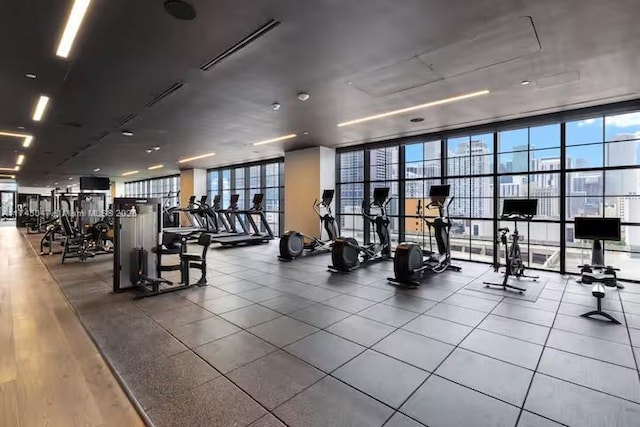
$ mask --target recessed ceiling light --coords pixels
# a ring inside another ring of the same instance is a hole
[[[146,151],[145,149],[146,153],[151,153],[154,151],[151,149],[146,149]]]
[[[214,154],[216,153],[207,153],[209,154],[205,154],[192,157],[183,159],[178,161],[178,163],[184,163],[201,159],[216,155]]]
[[[45,112],[45,111],[50,99],[48,96],[42,95],[41,95],[38,100],[33,113],[32,119],[35,121],[41,121],[42,118]]]
[[[257,142],[252,144],[255,146],[267,144],[280,141],[289,139],[294,138],[298,135],[296,134],[291,134],[287,135],[271,139]]]
[[[127,130],[123,130],[122,133],[123,136],[130,137],[134,135],[135,134],[131,131]]]
[[[177,19],[184,20],[192,20],[196,18],[197,14],[195,8],[190,4],[182,0],[167,0],[164,4],[165,11],[172,16]]]
[[[22,165],[25,159],[25,156],[22,154],[21,154],[17,157],[16,164],[18,166]]]
[[[419,123],[424,121],[424,118],[418,117],[410,119],[410,122],[415,123]]]
[[[122,174],[122,176],[128,176],[133,175],[139,173],[139,171],[135,170],[133,171],[129,171]]]
[[[304,130],[303,135],[308,135],[311,133],[309,131],[305,131]]]
[[[99,168],[96,168],[92,171],[97,172],[98,172],[102,169]]]
[[[23,130],[26,128],[23,126],[17,126],[18,129]]]
[[[275,102],[271,104],[272,109],[275,111],[279,110],[281,108],[281,104],[277,102]]]
[[[75,0],[69,15],[61,38],[57,50],[56,55],[60,57],[67,58],[78,32],[91,1],[92,0]]]
[[[32,79],[36,79],[37,77],[37,75],[33,73],[26,73],[23,75],[27,78]]]
[[[298,101],[299,100],[303,102],[304,102],[310,99],[310,94],[309,94],[305,92],[301,92],[297,94]]]
[[[523,80],[521,83],[521,85],[525,86],[530,84],[531,82],[528,80]]]
[[[68,180],[73,180],[74,178],[73,177],[69,177]]]
[[[148,167],[148,170],[155,170],[160,169],[164,167],[164,165],[160,164],[158,165],[156,165]]]
[[[378,119],[400,114],[408,112],[440,105],[471,98],[484,95],[489,94],[490,90],[484,90],[466,94],[443,99],[427,103],[392,111],[365,117],[337,124],[338,127],[342,127]]]
[[[162,148],[158,146],[154,146],[153,149],[154,151],[158,151]]]

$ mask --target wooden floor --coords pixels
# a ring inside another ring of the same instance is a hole
[[[143,423],[81,325],[75,314],[64,298],[58,286],[16,228],[0,228],[0,426],[143,426]]]

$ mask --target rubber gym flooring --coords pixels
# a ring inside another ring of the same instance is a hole
[[[374,426],[401,427],[520,426],[638,426],[640,418],[640,284],[626,284],[625,291],[609,291],[603,306],[624,324],[615,325],[578,317],[596,306],[590,287],[575,283],[575,278],[542,271],[536,301],[478,291],[480,282],[493,274],[487,264],[461,263],[462,273],[448,272],[427,280],[419,289],[398,289],[385,281],[392,271],[392,262],[374,265],[347,275],[327,273],[328,254],[287,263],[277,261],[277,240],[267,245],[209,251],[209,286],[134,301],[130,293],[111,295],[111,258],[59,265],[59,256],[42,258],[104,356],[155,426]],[[38,235],[27,235],[35,247]]]

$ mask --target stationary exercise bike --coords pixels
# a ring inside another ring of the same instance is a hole
[[[374,226],[378,241],[368,245],[360,246],[355,238],[338,237],[335,241],[331,252],[332,256],[332,264],[328,267],[330,271],[349,272],[359,267],[390,259],[391,257],[391,251],[389,227],[390,222],[386,213],[386,206],[390,203],[389,192],[389,187],[374,189],[373,202],[369,204],[368,208],[374,207],[379,209],[379,214],[374,217],[366,212],[367,205],[365,201],[362,202],[362,206],[361,215]]]
[[[313,209],[319,218],[322,225],[328,236],[327,240],[303,234],[297,231],[288,231],[281,237],[279,247],[279,254],[278,258],[282,261],[291,261],[301,256],[306,251],[305,255],[313,255],[325,253],[331,250],[334,241],[339,234],[335,220],[332,214],[331,205],[334,195],[334,190],[324,190],[321,201],[315,200],[313,205]],[[326,211],[322,214],[321,209]]]
[[[503,245],[505,250],[505,269],[503,281],[501,283],[489,282],[482,282],[488,287],[500,287],[504,290],[511,289],[517,291],[521,294],[526,291],[526,288],[509,284],[508,281],[511,276],[517,279],[528,278],[535,281],[540,277],[525,274],[525,266],[521,254],[519,243],[521,237],[518,231],[517,224],[518,220],[523,220],[530,221],[537,213],[537,199],[506,199],[504,202],[501,220],[514,220],[514,230],[511,235],[511,245],[508,244],[508,240],[509,228],[499,228],[500,236],[497,243]],[[498,272],[500,267],[499,263],[494,266],[494,271]]]
[[[416,243],[405,242],[398,245],[395,252],[394,263],[395,278],[387,278],[391,283],[418,287],[427,273],[441,273],[447,270],[461,271],[460,267],[451,264],[450,237],[451,223],[449,219],[448,210],[454,197],[449,197],[450,185],[431,186],[429,196],[431,201],[425,206],[425,210],[438,209],[438,217],[426,217],[422,207],[422,200],[418,200],[416,215],[427,225],[429,232],[429,250],[423,249]],[[434,234],[438,250],[434,252],[433,245],[433,236]]]
[[[593,240],[590,264],[579,265],[581,277],[578,282],[585,284],[595,284],[592,288],[592,295],[597,299],[597,309],[580,315],[584,317],[600,316],[615,324],[621,323],[611,315],[602,310],[602,299],[606,296],[605,288],[624,289],[623,285],[618,283],[617,278],[618,268],[605,264],[604,255],[603,241],[621,241],[621,218],[607,218],[575,217],[574,222],[574,237],[583,240]]]

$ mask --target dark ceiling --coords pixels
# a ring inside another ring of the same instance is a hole
[[[340,146],[638,98],[640,83],[636,73],[640,66],[640,3],[636,0],[473,0],[266,0],[189,0],[198,12],[195,21],[178,20],[165,13],[162,0],[93,0],[68,61],[54,55],[72,1],[21,0],[0,2],[0,131],[18,131],[18,125],[37,136],[18,175],[19,184],[45,186],[101,168],[100,173],[119,179],[123,172],[162,163],[166,168],[134,176],[130,179],[178,172],[177,159],[214,151],[217,156],[190,163],[192,167],[208,167],[278,156],[288,149],[314,145]],[[492,91],[487,96],[342,128],[335,126],[340,122],[484,89]],[[272,19],[281,24],[204,71],[199,68]],[[1,138],[0,167],[13,166],[21,140]],[[31,121],[32,108],[41,93],[51,96],[50,106],[41,124]],[[253,142],[297,132],[298,139],[255,147]],[[304,104],[295,97],[302,90],[312,95]],[[177,89],[154,104],[153,99],[171,88]],[[146,148],[160,146],[161,150],[147,155]],[[134,132],[133,138],[121,135],[123,128]],[[276,101],[283,106],[276,112],[270,106]],[[426,120],[412,124],[409,119],[419,116]],[[35,80],[23,77],[30,72],[38,74]]]

